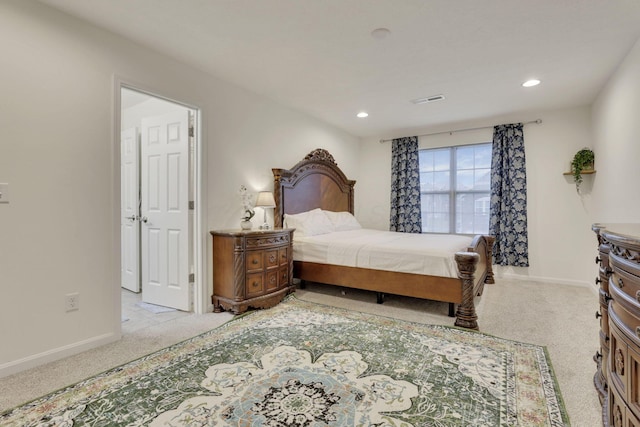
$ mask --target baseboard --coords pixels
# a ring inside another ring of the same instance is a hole
[[[530,281],[536,282],[549,283],[572,286],[587,287],[591,288],[596,289],[590,282],[567,279],[552,278],[536,276],[529,276],[519,275],[511,273],[500,273],[496,274],[496,278],[513,279],[513,280]]]
[[[19,372],[83,352],[100,346],[114,342],[120,339],[120,335],[113,333],[109,333],[61,347],[49,350],[44,352],[6,363],[0,365],[0,378],[15,374]]]

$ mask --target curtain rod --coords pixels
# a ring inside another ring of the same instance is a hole
[[[487,129],[495,127],[496,126],[485,126],[481,127],[471,128],[452,130],[448,131],[443,131],[425,134],[417,135],[419,137],[431,136],[435,135],[446,134],[452,134],[458,132],[462,132],[478,130]],[[524,122],[523,125],[530,124],[538,124],[542,123],[542,119],[537,119],[529,122]],[[378,142],[382,143],[389,142],[393,141],[393,137],[392,139],[382,139]]]

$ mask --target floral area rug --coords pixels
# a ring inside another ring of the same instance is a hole
[[[545,348],[451,327],[417,324],[301,301],[291,296],[275,307],[239,316],[219,328],[84,381],[0,415],[0,425],[5,426],[271,426],[403,426],[563,426],[569,424]]]

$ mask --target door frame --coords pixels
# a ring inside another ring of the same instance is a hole
[[[193,295],[193,313],[198,314],[203,314],[211,311],[211,305],[209,301],[208,289],[206,253],[207,243],[207,189],[206,170],[207,158],[206,145],[203,141],[204,130],[203,115],[203,107],[170,96],[164,95],[161,91],[119,76],[113,76],[113,111],[112,142],[113,153],[112,161],[113,185],[112,189],[113,223],[113,236],[114,258],[114,277],[120,277],[121,262],[120,257],[121,246],[120,231],[120,160],[121,96],[121,89],[124,88],[136,91],[177,104],[181,105],[194,111],[195,118],[193,175],[194,183],[194,200],[192,246],[193,244],[193,270],[194,274]],[[116,303],[114,320],[117,324],[116,330],[121,332],[121,289],[120,280],[115,280],[114,285],[115,299]]]

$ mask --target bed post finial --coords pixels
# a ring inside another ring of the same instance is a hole
[[[309,160],[318,161],[318,160],[328,162],[337,165],[333,157],[327,150],[318,148],[314,150],[310,153],[304,158],[305,161]]]

